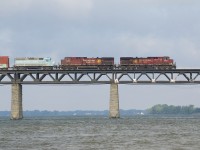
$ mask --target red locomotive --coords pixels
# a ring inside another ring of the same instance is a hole
[[[167,56],[163,57],[148,57],[144,58],[132,57],[121,57],[120,60],[120,68],[123,69],[131,70],[144,69],[157,69],[155,70],[161,69],[165,70],[170,69],[176,69],[176,64],[175,64],[173,59],[169,59],[171,58]]]
[[[65,69],[104,69],[108,70],[109,69],[113,69],[114,65],[114,57],[107,57],[97,58],[99,57],[95,58],[79,57],[65,57],[65,58],[61,60],[61,63],[60,68]]]

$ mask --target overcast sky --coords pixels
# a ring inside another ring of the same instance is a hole
[[[111,56],[116,58],[116,63],[119,63],[119,57],[124,56],[142,57],[151,56],[169,56],[175,60],[178,68],[200,68],[200,16],[200,0],[0,0],[0,55],[9,55],[11,60],[11,66],[15,57],[23,56],[32,57],[44,57],[49,56],[58,63],[64,56],[79,56],[94,57]],[[36,109],[43,110],[75,110],[79,109],[84,110],[104,110],[109,108],[109,85],[97,85],[49,86],[27,85],[23,87],[23,104],[24,110],[32,110]],[[153,106],[154,104],[193,105],[200,107],[200,86],[147,86],[119,85],[120,105],[120,109],[129,109],[133,108],[140,109],[144,109]],[[6,86],[0,86],[0,110],[10,110],[11,92],[11,88],[9,84]]]

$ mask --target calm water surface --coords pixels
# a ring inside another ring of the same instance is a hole
[[[127,117],[115,120],[101,117],[86,117],[88,118],[80,117],[37,117],[25,118],[19,121],[13,121],[8,118],[0,117],[0,150],[58,150],[56,149],[64,150],[96,150],[100,149],[105,150],[200,150],[200,116],[167,117],[155,116],[137,116],[135,117]]]

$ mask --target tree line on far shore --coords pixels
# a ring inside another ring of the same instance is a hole
[[[134,109],[126,110],[121,110],[120,108],[120,115],[123,116],[143,115],[160,115],[158,114],[163,115],[181,115],[200,114],[200,108],[194,107],[194,105],[184,106],[178,106],[163,104],[157,104],[150,108],[145,110],[138,110]],[[28,110],[23,112],[24,116],[108,116],[109,114],[109,110],[97,111],[86,111],[82,110],[70,111],[50,111],[46,110],[42,111],[38,110],[28,111]],[[0,111],[0,116],[10,116],[10,111]]]
[[[195,108],[194,105],[184,106],[176,106],[164,104],[159,104],[157,105],[156,105],[152,107],[149,109],[147,109],[147,113],[152,114],[191,114],[200,113],[200,108]]]

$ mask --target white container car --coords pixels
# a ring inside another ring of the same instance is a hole
[[[49,57],[40,58],[34,57],[24,57],[22,58],[15,58],[14,63],[14,68],[17,69],[21,70],[34,69],[39,69],[50,70],[54,68],[55,64],[54,60],[53,62],[52,59]]]

